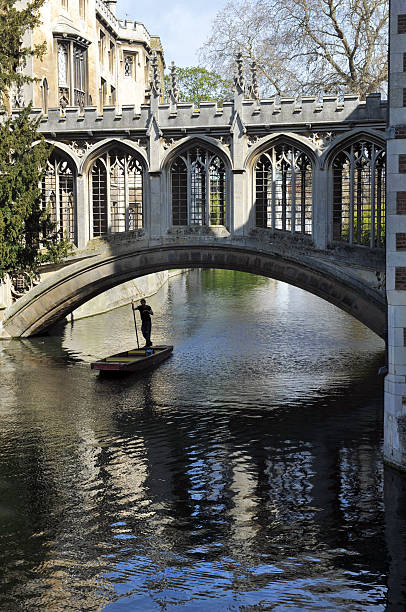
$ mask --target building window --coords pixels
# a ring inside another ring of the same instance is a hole
[[[100,29],[99,40],[99,60],[102,65],[104,64],[105,50],[105,35]]]
[[[68,56],[69,58],[68,44],[59,43],[58,48],[58,76],[59,88],[68,88]]]
[[[57,153],[53,153],[48,161],[45,173],[42,182],[41,194],[43,207],[47,209],[50,215],[52,221],[56,226],[60,239],[64,238],[76,243],[76,209],[75,186],[73,165]]]
[[[87,50],[79,46],[74,44],[73,47],[74,77],[74,105],[83,108],[87,102]]]
[[[333,162],[333,240],[342,241],[351,244],[368,246],[372,248],[383,248],[385,244],[385,152],[382,147],[365,141],[353,144],[338,153]]]
[[[143,168],[139,160],[134,156],[117,149],[108,152],[101,158],[95,161],[91,170],[91,190],[93,225],[93,237],[103,236],[109,232],[115,233],[139,229],[143,227]]]
[[[63,108],[70,104],[78,107],[82,109],[88,102],[88,57],[87,48],[80,45],[72,41],[58,43],[58,70],[59,98],[60,106]]]
[[[68,0],[61,0],[62,9],[63,7],[66,10],[68,10]]]
[[[127,77],[133,77],[134,75],[134,65],[133,56],[131,55],[125,55],[124,58],[124,76]]]
[[[172,225],[210,225],[214,226],[225,225],[226,219],[227,175],[224,161],[217,155],[200,147],[195,147],[176,158],[171,167]]]
[[[111,85],[110,92],[110,103],[111,105],[115,105],[116,103],[116,89],[112,86]]]
[[[115,69],[114,71],[115,65],[115,46],[111,41],[109,51],[109,68],[110,74],[114,75]]]
[[[255,167],[255,204],[256,226],[262,228],[269,228],[306,234],[312,234],[312,165],[308,156],[303,152],[288,144],[282,144],[271,148],[260,156]]]
[[[79,13],[82,20],[85,20],[86,14],[86,0],[79,0]]]
[[[107,89],[106,80],[102,78],[101,77],[99,94],[100,100],[100,110],[102,111],[106,101]]]

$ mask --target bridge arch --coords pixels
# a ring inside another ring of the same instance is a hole
[[[129,280],[148,274],[168,269],[197,268],[215,268],[230,269],[252,273],[280,280],[310,292],[337,306],[353,316],[383,338],[385,332],[386,306],[384,297],[361,281],[325,262],[301,255],[287,256],[258,249],[258,245],[245,246],[241,243],[232,244],[213,240],[211,244],[207,240],[184,242],[177,244],[164,243],[155,247],[149,247],[147,243],[118,248],[113,252],[108,252],[68,266],[60,270],[23,296],[6,311],[0,327],[0,337],[23,337],[43,333],[50,326],[90,299],[111,288]]]

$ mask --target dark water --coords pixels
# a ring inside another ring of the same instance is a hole
[[[406,610],[406,479],[391,470],[384,471],[381,458],[383,382],[376,372],[384,360],[383,343],[353,319],[311,295],[272,280],[226,271],[197,271],[176,278],[150,302],[155,310],[153,340],[175,344],[174,357],[144,378],[102,379],[88,367],[91,360],[135,345],[130,307],[54,330],[52,337],[0,344],[0,569],[0,610],[107,610],[112,611],[211,610],[255,611],[262,610]]]

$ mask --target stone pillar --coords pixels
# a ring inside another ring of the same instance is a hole
[[[389,113],[388,124],[390,137],[387,144],[387,179],[386,278],[388,309],[388,373],[385,380],[385,404],[384,457],[387,462],[399,468],[406,469],[406,247],[406,155],[406,5],[404,0],[390,0],[390,38]]]
[[[231,127],[232,147],[232,161],[233,165],[232,174],[232,196],[230,226],[231,234],[241,236],[248,233],[248,221],[249,219],[247,207],[246,176],[244,169],[244,157],[246,145],[246,131],[243,120],[243,103],[245,91],[245,83],[243,75],[242,58],[241,53],[238,53],[236,59],[236,72],[234,80],[234,99],[233,118]]]
[[[322,169],[317,163],[314,174],[313,195],[313,239],[315,247],[323,250],[327,248],[328,238],[328,204],[327,200],[328,186],[328,174],[326,166]]]
[[[76,194],[77,198],[77,241],[79,250],[85,249],[90,236],[89,220],[88,191],[86,187],[86,177],[80,173],[77,178],[77,190]]]

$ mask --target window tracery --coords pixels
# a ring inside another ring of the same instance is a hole
[[[310,158],[302,151],[289,144],[281,144],[273,147],[261,155],[255,166],[255,192],[256,226],[262,228],[269,228],[305,234],[312,234],[312,164]]]
[[[76,206],[75,183],[75,175],[72,165],[64,158],[60,155],[54,153],[48,161],[44,176],[42,182],[41,194],[43,207],[49,211],[51,219],[55,224],[61,238],[65,238],[75,243],[76,241]]]
[[[135,230],[143,227],[143,166],[135,156],[113,148],[93,163],[90,174],[91,178],[91,189],[93,232],[93,237],[103,236],[110,232],[114,233]]]
[[[341,241],[373,248],[383,248],[385,244],[385,152],[382,147],[368,141],[363,141],[352,144],[335,156],[333,163],[333,240]]]
[[[219,156],[201,147],[197,146],[178,156],[171,165],[172,225],[209,225],[214,226],[225,225],[226,221],[227,175],[225,164]]]

